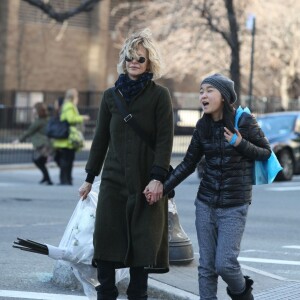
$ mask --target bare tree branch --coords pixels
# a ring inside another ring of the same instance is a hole
[[[236,14],[234,9],[233,0],[224,0],[224,4],[226,9],[229,28],[226,30],[222,30],[218,22],[218,18],[214,15],[212,6],[214,2],[209,0],[204,0],[203,5],[200,9],[202,17],[206,20],[207,24],[211,31],[220,34],[225,41],[228,45],[231,51],[230,74],[233,81],[235,81],[235,88],[239,99],[240,93],[240,79],[240,46],[238,34],[239,32],[239,27],[237,21]]]
[[[58,12],[54,9],[52,5],[41,0],[21,0],[31,5],[37,7],[50,17],[58,22],[62,23],[66,20],[80,13],[84,12],[88,12],[92,10],[97,3],[101,1],[102,0],[88,0],[82,1],[80,5],[79,6],[64,12]]]
[[[227,32],[223,31],[212,21],[215,20],[215,16],[214,18],[209,7],[210,6],[208,2],[209,1],[204,1],[203,8],[200,8],[202,16],[207,22],[207,25],[213,33],[214,32],[219,33],[229,46],[230,47],[232,47],[231,40]]]
[[[239,27],[237,23],[236,14],[234,9],[233,0],[224,0],[228,18],[229,25],[230,43],[231,55],[230,72],[232,80],[235,82],[235,88],[238,96],[240,96],[241,85],[241,81],[240,74],[241,73],[240,66],[240,52],[239,31]]]

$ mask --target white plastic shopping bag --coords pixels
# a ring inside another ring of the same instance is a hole
[[[95,288],[99,283],[97,279],[97,272],[96,268],[92,266],[92,260],[94,251],[93,244],[93,236],[96,210],[98,199],[100,181],[93,183],[92,189],[86,200],[83,201],[80,199],[71,217],[58,247],[64,251],[62,259],[71,266],[75,276],[82,283],[85,294],[90,300],[97,299]],[[128,268],[116,269],[116,283],[129,276],[129,272]],[[49,250],[49,257],[50,255],[50,248]]]

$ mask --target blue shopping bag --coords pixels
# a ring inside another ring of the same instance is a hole
[[[275,179],[278,173],[279,172],[283,169],[278,160],[274,152],[272,151],[271,155],[268,160],[264,161],[260,161],[256,160],[255,162],[253,176],[253,184],[255,185],[268,184],[272,183]],[[236,112],[235,121],[235,128],[238,129],[238,122],[241,115],[244,112],[251,114],[251,113],[248,107],[247,107],[243,109],[240,105]]]

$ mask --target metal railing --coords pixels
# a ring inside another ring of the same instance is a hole
[[[0,106],[0,164],[19,163],[31,162],[33,150],[30,140],[19,144],[12,144],[12,142],[20,136],[28,127],[34,119],[33,111],[31,107],[16,107]],[[188,146],[195,126],[197,121],[201,116],[201,111],[196,109],[174,109],[174,133],[173,154],[182,156],[186,151]],[[86,114],[90,116],[90,120],[84,124],[83,131],[85,142],[84,148],[76,154],[76,160],[85,160],[87,159],[96,124],[98,112],[98,107],[89,107],[79,107],[80,114]],[[254,111],[259,114],[271,110],[266,110],[267,106],[263,107],[262,101],[254,101]],[[289,109],[292,110],[300,110],[300,100],[295,100],[290,102]]]
[[[29,126],[34,119],[32,108],[28,107],[19,108],[13,107],[0,107],[0,164],[25,163],[32,161],[33,148],[30,140],[23,143],[15,144],[11,143],[20,136]],[[189,144],[193,130],[197,121],[200,117],[200,110],[194,110],[174,109],[174,131],[175,133],[173,147],[173,155],[181,155],[185,153]],[[85,140],[84,148],[80,151],[76,153],[76,160],[87,160],[88,154],[94,133],[98,111],[98,107],[80,107],[79,110],[81,114],[86,114],[90,116],[90,120],[86,122],[83,127],[83,132]]]

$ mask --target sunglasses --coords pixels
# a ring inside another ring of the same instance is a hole
[[[143,64],[146,60],[146,58],[144,57],[139,57],[136,61],[139,63]],[[130,62],[131,62],[135,59],[132,57],[130,57],[130,58],[126,56],[125,57],[125,61]]]

